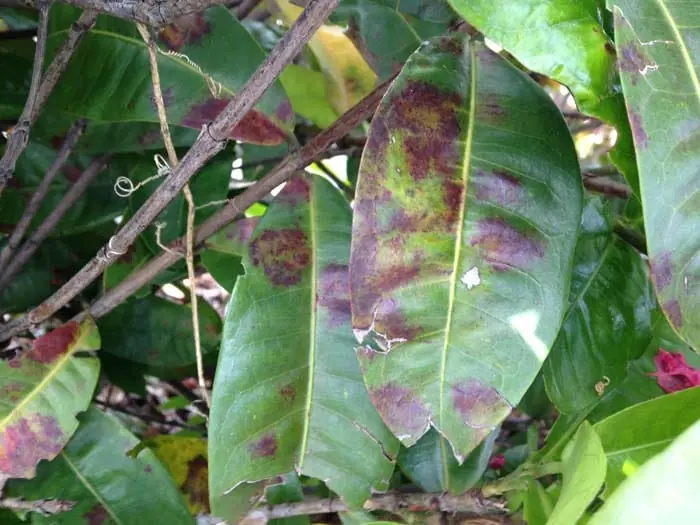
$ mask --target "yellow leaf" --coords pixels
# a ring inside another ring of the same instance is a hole
[[[323,25],[309,41],[309,46],[317,60],[326,80],[328,92],[329,103],[338,114],[342,114],[372,91],[377,81],[376,76],[350,39],[346,36],[343,29],[339,26]],[[282,14],[288,23],[292,23],[303,10],[293,5],[287,0],[276,0]]]

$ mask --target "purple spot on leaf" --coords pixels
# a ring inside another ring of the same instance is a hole
[[[14,424],[6,426],[0,433],[0,472],[10,477],[31,478],[35,473],[37,463],[42,459],[52,459],[62,450],[64,443],[64,435],[55,418],[38,414],[34,414],[29,417],[20,419]]]
[[[414,440],[421,436],[427,429],[429,424],[430,412],[422,403],[412,390],[400,386],[391,382],[379,388],[370,390],[370,396],[375,406],[385,422],[395,435],[407,435]]]
[[[250,444],[248,448],[251,456],[260,458],[263,457],[269,457],[274,456],[277,450],[278,446],[277,440],[275,434],[270,432],[265,434],[257,441]]]
[[[491,264],[495,271],[503,271],[512,267],[521,268],[528,266],[531,262],[544,256],[544,249],[541,241],[530,237],[517,230],[500,218],[488,218],[478,222],[478,232],[471,240],[471,245],[477,247],[482,253],[485,260]]]
[[[261,266],[266,277],[274,284],[280,286],[289,286],[297,284],[302,280],[304,272],[311,262],[311,252],[306,234],[302,230],[291,228],[278,230],[265,230],[251,243],[249,251],[251,260],[255,266]]]
[[[657,290],[660,294],[672,281],[672,253],[665,253],[656,258],[650,260],[651,275],[654,282]]]

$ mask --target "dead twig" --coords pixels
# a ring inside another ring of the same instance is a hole
[[[50,214],[36,229],[20,249],[19,253],[11,260],[0,280],[0,289],[7,285],[36,251],[41,244],[52,232],[66,213],[78,200],[104,167],[109,157],[104,155],[94,160],[83,172],[78,179],[71,187],[63,198]]]
[[[39,513],[43,516],[49,516],[69,511],[74,507],[77,502],[73,501],[53,499],[46,499],[30,501],[19,498],[13,498],[8,497],[0,499],[0,508],[9,509],[15,511],[27,512],[27,511]]]
[[[607,177],[596,176],[592,177],[584,173],[583,176],[583,181],[584,185],[588,190],[603,194],[612,197],[626,199],[630,197],[631,193],[630,187],[625,184],[617,182]]]
[[[7,143],[4,155],[0,160],[0,196],[14,171],[17,161],[28,144],[30,129],[40,106],[39,101],[39,94],[42,78],[42,73],[48,30],[48,14],[51,2],[43,1],[39,5],[39,18],[36,47],[34,58],[32,74],[28,97],[17,125],[13,127],[7,138]]]
[[[193,241],[194,233],[195,205],[194,200],[189,184],[185,184],[183,190],[188,206],[186,226],[186,262],[190,291],[192,319],[197,370],[199,386],[207,406],[211,406],[210,396],[207,390],[204,374],[203,360],[201,347],[200,332],[194,263],[194,254]],[[138,30],[149,49],[149,60],[154,94],[159,120],[161,133],[169,159],[171,168],[176,168],[178,160],[168,127],[167,115],[161,89],[157,58],[157,50],[155,41],[151,37],[147,28],[141,24],[137,24]]]
[[[7,243],[0,253],[0,277],[2,276],[7,263],[14,253],[20,244],[36,213],[39,209],[44,199],[48,193],[50,186],[55,177],[64,165],[85,129],[87,120],[83,119],[76,120],[67,133],[62,145],[57,154],[53,162],[47,171],[42,181],[32,196],[25,210],[23,215],[15,227]]]
[[[27,314],[7,324],[0,334],[0,341],[6,340],[34,324],[44,321],[69,302],[98,277],[114,260],[114,255],[123,253],[177,195],[193,175],[210,159],[224,149],[231,131],[253,107],[286,66],[290,63],[338,4],[339,0],[313,0],[300,16],[238,93],[213,122],[205,126],[192,147],[164,183],[160,185],[143,205],[99,253],[54,294]]]
[[[304,147],[288,156],[258,182],[233,199],[223,208],[201,225],[195,233],[195,245],[199,245],[209,237],[234,220],[251,205],[263,198],[273,189],[289,179],[300,170],[324,154],[333,143],[339,140],[372,114],[393,79],[389,79],[342,116],[331,126],[310,140]],[[182,254],[175,249],[170,252],[163,252],[143,266],[133,272],[116,286],[108,291],[90,307],[89,312],[84,312],[80,317],[88,314],[96,318],[104,316],[165,270],[181,258]],[[183,238],[171,243],[172,247],[182,246]]]

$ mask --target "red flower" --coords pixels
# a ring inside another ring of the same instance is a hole
[[[700,385],[700,370],[692,367],[687,363],[683,354],[670,352],[660,348],[654,359],[657,371],[649,375],[655,376],[660,387],[668,393],[683,390],[691,387]]]
[[[488,467],[494,470],[500,470],[505,464],[505,458],[503,454],[496,454],[490,458],[489,462]]]

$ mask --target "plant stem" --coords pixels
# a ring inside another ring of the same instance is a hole
[[[339,0],[313,0],[290,29],[279,41],[265,60],[237,94],[212,123],[205,126],[193,145],[168,178],[154,192],[132,217],[98,254],[56,292],[38,307],[8,324],[0,335],[0,341],[5,340],[34,324],[44,321],[74,298],[100,275],[113,261],[113,255],[125,253],[128,248],[178,194],[193,175],[226,146],[229,133],[253,107],[279,75],[286,65],[290,63],[338,4]]]
[[[94,160],[83,172],[56,207],[36,229],[22,246],[18,254],[13,258],[0,278],[0,289],[4,288],[23,267],[45,239],[50,235],[68,210],[72,208],[84,193],[87,188],[102,170],[108,160],[109,156],[103,156]]]
[[[485,485],[482,489],[482,492],[485,497],[490,497],[503,494],[509,491],[525,489],[529,480],[535,479],[549,475],[561,473],[562,466],[561,462],[549,462],[545,463],[527,464],[522,466],[512,473]]]
[[[48,30],[48,14],[50,6],[49,2],[42,1],[39,8],[39,18],[36,47],[34,58],[32,74],[28,97],[17,125],[11,130],[7,138],[7,143],[4,155],[0,160],[0,196],[8,181],[13,175],[17,161],[28,144],[30,129],[39,108],[39,94],[42,78],[42,73]]]
[[[14,253],[20,244],[36,213],[39,209],[44,199],[48,193],[51,183],[64,165],[85,129],[86,125],[86,119],[79,119],[73,123],[66,136],[53,162],[47,171],[42,181],[28,203],[23,215],[15,227],[7,243],[0,253],[0,278],[3,274],[7,263]]]
[[[266,196],[270,191],[284,182],[324,153],[330,145],[340,139],[373,113],[393,78],[391,78],[379,86],[371,93],[337,120],[332,126],[317,135],[298,151],[291,154],[287,157],[258,182],[230,201],[227,205],[201,225],[195,233],[195,246],[199,244],[228,224],[232,222],[251,205]],[[108,291],[90,307],[89,312],[83,312],[80,317],[88,314],[95,318],[104,316],[167,268],[179,260],[183,255],[176,249],[185,241],[181,238],[171,243],[172,251],[161,253],[142,267],[133,272],[116,286]],[[17,333],[18,328],[11,328],[6,331]]]

